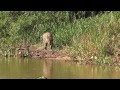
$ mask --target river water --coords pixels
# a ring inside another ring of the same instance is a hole
[[[19,58],[1,58],[0,61],[0,79],[36,79],[43,76],[49,79],[119,79],[120,77],[120,68],[118,67],[105,66],[87,65],[80,65],[79,63],[71,62],[59,61],[45,60],[35,59],[23,58],[25,59]]]

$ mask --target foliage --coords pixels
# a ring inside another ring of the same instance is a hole
[[[41,41],[41,37],[43,33],[48,31],[52,33],[54,37],[54,43],[56,47],[54,48],[58,49],[62,48],[71,54],[72,56],[77,57],[77,56],[90,58],[95,56],[99,59],[97,60],[102,60],[107,57],[107,53],[115,53],[117,48],[118,55],[119,53],[120,44],[119,40],[120,32],[119,28],[120,28],[119,23],[120,25],[120,12],[115,11],[113,12],[105,12],[102,14],[97,14],[97,15],[93,17],[74,19],[74,22],[70,22],[70,11],[1,11],[0,14],[0,49],[3,51],[8,50],[12,47],[15,47],[20,45],[21,44],[26,44],[24,45],[31,44],[37,44],[43,41]],[[109,59],[104,59],[107,60]]]

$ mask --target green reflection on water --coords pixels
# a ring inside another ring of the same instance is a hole
[[[39,60],[26,58],[25,59],[19,58],[1,58],[0,61],[0,78],[3,79],[37,79],[39,77],[43,76],[49,79],[99,79],[106,78],[104,79],[120,78],[120,69],[118,67],[114,67],[114,68],[110,66],[104,66],[86,65],[80,65],[73,62],[55,61],[49,60],[45,60],[37,59]]]

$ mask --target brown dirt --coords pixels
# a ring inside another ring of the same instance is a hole
[[[31,48],[29,48],[29,56],[32,58],[37,58],[51,60],[57,60],[68,61],[72,61],[82,63],[91,64],[95,64],[94,60],[92,60],[92,59],[88,57],[83,57],[85,58],[79,57],[79,56],[75,58],[69,55],[69,54],[62,50],[45,50],[41,48],[37,48],[33,47]],[[112,59],[112,64],[119,64],[120,62],[120,57],[118,56],[113,56]],[[22,54],[21,52],[22,55],[19,56],[23,57],[24,55],[25,49],[21,49],[22,51],[21,50]]]
[[[30,52],[30,56],[33,58],[39,58],[44,59],[57,60],[71,60],[70,56],[66,53],[62,51],[46,50],[37,50]]]

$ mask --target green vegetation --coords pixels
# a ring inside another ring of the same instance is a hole
[[[115,61],[119,61],[120,49],[120,25],[119,27],[120,21],[120,12],[109,12],[111,13],[106,12],[106,13],[99,15],[94,16],[96,17],[91,17],[86,19],[82,19],[78,21],[76,21],[73,25],[74,30],[73,28],[71,31],[75,31],[73,37],[70,39],[72,39],[71,43],[72,42],[71,46],[69,46],[67,50],[69,51],[74,58],[79,59],[91,59],[93,61],[101,63],[109,63],[113,61],[111,60],[114,56]]]
[[[52,33],[53,33],[54,39],[55,49],[62,49],[69,53],[74,58],[79,60],[80,59],[90,59],[93,61],[98,62],[107,63],[111,62],[113,57],[117,58],[115,60],[119,61],[120,49],[120,12],[115,11],[113,12],[106,12],[95,15],[97,16],[92,17],[75,19],[73,17],[74,21],[70,22],[69,12],[67,11],[16,11],[1,11],[0,14],[0,53],[5,55],[11,52],[15,52],[21,44],[29,45],[41,43],[41,36],[44,32],[48,31]],[[15,50],[11,50],[14,46]]]

